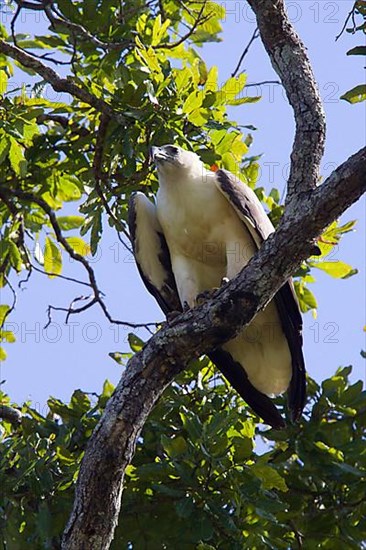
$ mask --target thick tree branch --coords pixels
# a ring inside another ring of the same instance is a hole
[[[134,355],[127,365],[125,372],[106,408],[105,412],[90,441],[84,457],[78,481],[73,512],[64,534],[63,549],[105,549],[109,547],[118,518],[124,472],[133,457],[136,441],[147,418],[156,401],[178,373],[186,366],[187,360],[197,357],[230,339],[252,320],[255,314],[266,305],[285,281],[309,255],[313,242],[326,227],[366,191],[366,147],[349,159],[334,172],[322,186],[301,196],[289,213],[285,214],[278,230],[267,240],[238,277],[217,291],[214,299],[176,318],[151,338],[142,351]]]
[[[293,109],[296,125],[296,131],[291,158],[291,166],[289,178],[286,205],[289,205],[294,194],[304,192],[315,187],[319,177],[319,168],[324,149],[325,133],[325,117],[319,92],[305,47],[288,18],[283,0],[247,0],[256,15],[261,38],[274,69],[280,78],[286,92],[289,102]]]
[[[6,55],[17,61],[25,67],[32,70],[41,76],[44,80],[50,84],[55,91],[67,93],[94,108],[98,111],[116,120],[121,124],[125,124],[126,120],[125,116],[117,112],[107,103],[102,99],[97,97],[88,91],[85,87],[80,84],[76,84],[71,78],[62,78],[51,68],[47,66],[40,61],[16,46],[10,45],[0,38],[0,52]]]

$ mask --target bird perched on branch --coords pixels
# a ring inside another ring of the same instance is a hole
[[[234,278],[248,262],[260,245],[275,230],[253,190],[226,170],[209,171],[205,168],[197,154],[173,145],[151,148],[151,158],[158,169],[159,187],[154,204],[141,192],[131,195],[129,207],[129,223],[135,257],[140,274],[148,290],[155,298],[165,314],[195,306],[199,295],[221,285],[223,280]],[[289,279],[282,287],[273,299],[236,337],[209,353],[209,357],[243,398],[265,422],[276,428],[281,428],[286,424],[270,397],[288,391],[288,405],[292,419],[297,420],[301,415],[305,400],[305,368],[302,350],[302,320],[292,283]]]

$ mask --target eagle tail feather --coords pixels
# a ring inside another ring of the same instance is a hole
[[[209,357],[229,382],[238,392],[246,402],[263,420],[267,424],[276,429],[280,429],[285,428],[286,424],[279,412],[269,397],[258,390],[251,384],[245,371],[238,362],[235,361],[229,353],[220,348],[208,353]]]

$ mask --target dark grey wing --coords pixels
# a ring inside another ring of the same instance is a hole
[[[278,410],[269,397],[258,390],[252,385],[245,371],[239,363],[234,360],[231,354],[221,348],[218,348],[208,354],[211,361],[216,365],[236,391],[237,391],[249,406],[263,419],[265,423],[270,425],[277,430],[285,427],[285,423]]]
[[[306,371],[302,348],[303,341],[302,334],[303,323],[292,281],[290,280],[282,286],[275,296],[275,300],[284,333],[287,339],[292,359],[292,376],[288,390],[288,402],[292,420],[296,421],[300,418],[306,401]]]
[[[292,281],[288,280],[281,288],[275,296],[275,300],[284,333],[287,339],[292,359],[292,376],[288,392],[288,401],[292,419],[296,420],[300,417],[305,404],[306,396],[306,377],[305,366],[302,349],[302,320]],[[275,230],[254,191],[229,172],[224,170],[217,170],[216,175],[216,183],[218,188],[231,204],[240,218],[245,224],[258,248],[262,243]],[[248,379],[242,381],[245,388],[250,383]],[[259,411],[258,406],[254,410]]]
[[[138,269],[144,283],[149,292],[154,296],[165,315],[172,311],[182,311],[178,293],[172,269],[169,251],[162,229],[157,218],[155,205],[142,193],[138,192],[131,195],[129,206],[128,220],[133,249]]]

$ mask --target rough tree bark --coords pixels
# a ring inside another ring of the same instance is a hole
[[[312,252],[314,241],[328,224],[339,216],[366,191],[366,149],[362,149],[333,172],[323,185],[317,187],[320,163],[324,149],[325,127],[323,108],[306,51],[286,15],[283,0],[248,0],[255,12],[262,40],[285,89],[295,117],[296,133],[291,158],[291,169],[285,213],[277,230],[264,244],[238,277],[217,291],[213,299],[180,316],[160,330],[130,361],[89,443],[83,460],[77,485],[74,506],[63,540],[63,550],[108,549],[118,520],[125,467],[132,461],[137,439],[148,415],[165,388],[186,365],[189,359],[195,358],[230,339],[262,309],[286,280]]]

